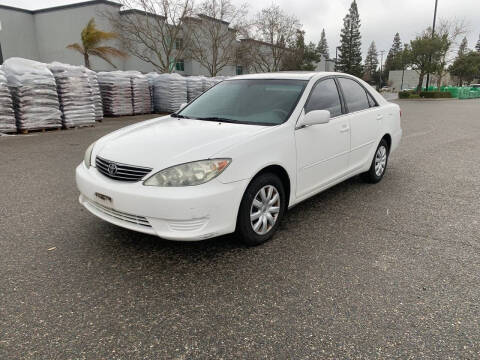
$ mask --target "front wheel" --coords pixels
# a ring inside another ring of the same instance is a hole
[[[247,188],[243,197],[240,207],[237,222],[237,233],[243,243],[250,246],[254,246],[262,244],[271,238],[277,229],[285,211],[286,199],[284,188],[282,182],[275,174],[269,173],[264,173],[253,179]]]
[[[373,159],[371,165],[370,169],[366,172],[363,175],[364,180],[371,183],[378,183],[383,177],[385,173],[388,161],[389,150],[388,143],[383,138],[378,146]]]

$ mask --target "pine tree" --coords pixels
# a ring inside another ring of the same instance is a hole
[[[360,20],[356,0],[352,1],[348,14],[343,19],[344,24],[340,36],[340,51],[337,64],[337,69],[342,72],[348,73],[360,77],[362,74],[362,64],[361,45]]]
[[[398,70],[402,69],[401,52],[402,54],[402,45],[399,33],[397,32],[394,37],[392,46],[389,51],[386,59],[385,66],[385,71],[387,75],[390,70]]]
[[[325,33],[325,29],[322,29],[320,41],[319,42],[316,49],[317,53],[323,56],[327,59],[329,59],[329,50],[327,42]]]
[[[403,50],[401,40],[398,31],[394,36],[392,46],[389,51],[386,58],[384,69],[382,76],[383,78],[388,79],[390,70],[399,70],[403,69],[404,64],[403,63],[402,54]]]
[[[319,60],[319,55],[316,50],[315,44],[311,41],[307,46],[305,43],[305,31],[301,30],[297,30],[296,37],[294,40],[293,38],[288,46],[289,50],[282,61],[281,70],[302,70],[311,71],[315,70],[316,64]]]
[[[395,55],[399,54],[402,50],[402,45],[399,33],[397,32],[394,36],[394,38],[392,46],[392,50]]]
[[[460,57],[464,55],[468,52],[468,42],[466,37],[464,37],[459,47],[458,52],[458,57]]]
[[[476,44],[475,48],[477,52],[480,52],[480,36],[479,34],[479,38]]]
[[[375,80],[378,65],[379,63],[378,58],[378,54],[375,43],[373,40],[371,44],[369,47],[366,58],[365,59],[364,70],[364,74],[363,79],[368,82],[371,82]]]

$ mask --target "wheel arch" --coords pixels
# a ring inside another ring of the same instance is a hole
[[[249,184],[257,177],[262,174],[267,173],[272,173],[276,175],[280,178],[286,194],[286,208],[287,210],[290,202],[291,190],[291,180],[289,174],[283,166],[275,164],[267,166],[263,168],[254,175],[250,180]]]
[[[390,134],[388,133],[387,133],[381,138],[380,142],[381,140],[385,140],[387,143],[388,147],[388,151],[389,153],[391,148],[392,142],[392,138]]]

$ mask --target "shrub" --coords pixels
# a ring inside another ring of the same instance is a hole
[[[420,97],[425,98],[450,98],[452,97],[450,92],[428,91],[430,92],[423,91],[420,93]]]
[[[398,93],[399,100],[400,99],[406,99],[410,97],[411,95],[411,93],[407,91],[402,91]]]

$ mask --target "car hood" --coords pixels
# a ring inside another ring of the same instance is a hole
[[[158,170],[171,166],[187,162],[209,158],[223,149],[242,142],[268,128],[264,126],[224,123],[189,119],[179,119],[168,116],[147,121],[118,130],[104,137],[97,142],[93,152],[93,156],[98,155],[106,159],[132,165],[148,167]]]

